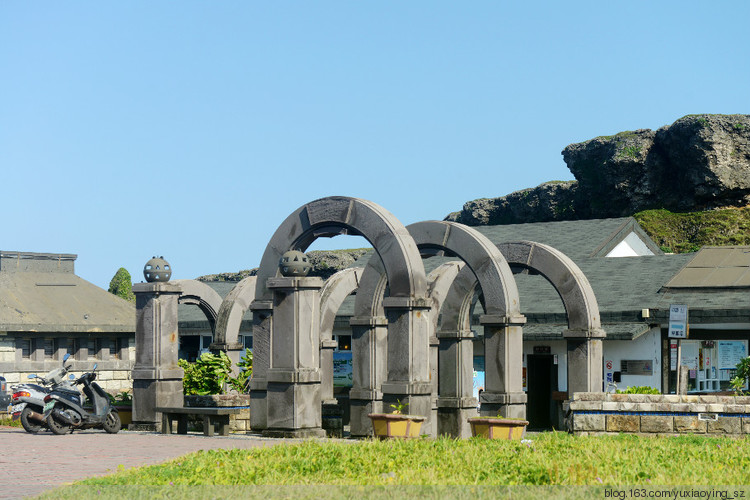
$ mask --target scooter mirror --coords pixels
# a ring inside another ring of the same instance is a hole
[[[69,380],[75,380],[76,377],[74,376],[76,375],[70,374],[69,376]]]
[[[37,378],[37,375],[35,374],[29,374],[28,377],[29,379],[33,379]]]
[[[92,371],[95,371],[97,368],[98,364],[96,362],[95,364]]]
[[[63,358],[63,363],[69,359],[70,355],[70,353],[66,353]]]

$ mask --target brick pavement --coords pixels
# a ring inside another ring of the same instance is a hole
[[[126,468],[159,463],[198,450],[237,448],[247,449],[291,442],[292,440],[271,439],[244,435],[233,435],[226,437],[205,437],[201,435],[167,435],[139,432],[121,432],[112,436],[100,430],[88,430],[62,436],[53,435],[47,431],[34,435],[26,433],[23,429],[0,426],[0,499],[34,496],[58,486],[89,477],[109,474],[116,471],[120,464]]]

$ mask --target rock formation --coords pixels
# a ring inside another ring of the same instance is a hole
[[[475,200],[465,204],[462,211],[450,214],[446,219],[473,225],[518,223],[627,216],[646,209],[665,208],[672,211],[688,212],[728,206],[745,206],[750,204],[750,115],[688,115],[656,131],[645,129],[622,133],[567,146],[562,152],[563,158],[576,180],[564,183],[548,183],[498,198]]]
[[[344,250],[318,251],[307,252],[308,257],[312,268],[308,276],[317,276],[326,279],[335,273],[348,267],[369,250],[367,249],[348,249]],[[239,281],[248,276],[253,276],[257,275],[258,268],[254,268],[249,270],[244,270],[234,273],[223,273],[207,275],[196,278],[197,280],[207,282],[223,282],[221,281],[234,282]]]

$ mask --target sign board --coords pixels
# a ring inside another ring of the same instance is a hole
[[[333,379],[334,387],[352,387],[353,383],[352,374],[352,351],[339,351],[333,353]]]
[[[668,337],[671,338],[687,338],[688,324],[688,305],[680,305],[674,304],[670,306],[669,330]]]
[[[621,373],[629,375],[653,375],[653,364],[652,360],[621,360]]]
[[[734,369],[739,362],[748,355],[747,352],[747,341],[741,340],[739,341],[718,341],[718,361],[719,369]]]
[[[681,366],[687,366],[692,372],[698,369],[699,346],[699,342],[694,342],[689,341],[685,342],[682,342],[681,362]],[[691,374],[689,378],[695,378],[695,374]]]
[[[677,340],[670,340],[670,370],[674,371],[677,370]]]
[[[545,346],[541,345],[539,346],[534,346],[533,349],[534,354],[551,354],[551,346]]]

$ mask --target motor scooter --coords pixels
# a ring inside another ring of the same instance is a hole
[[[80,376],[74,383],[83,386],[83,393],[93,405],[93,414],[83,409],[83,397],[78,391],[59,386],[44,397],[44,417],[48,427],[54,434],[63,435],[75,429],[102,428],[109,433],[117,433],[121,427],[121,421],[117,409],[111,406],[108,394],[95,382],[97,364],[95,364],[93,370]]]
[[[31,373],[27,378],[35,380],[39,383],[25,383],[14,386],[11,401],[12,420],[20,420],[23,427],[28,433],[36,433],[44,428],[45,424],[43,415],[44,397],[57,387],[67,385],[71,383],[66,377],[72,365],[64,365],[71,355],[67,352],[62,359],[62,367],[50,371],[44,378]]]

